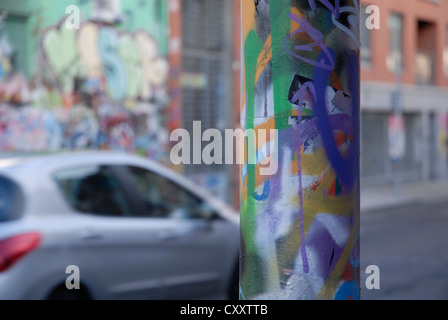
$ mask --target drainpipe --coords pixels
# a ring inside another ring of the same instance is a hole
[[[245,156],[241,171],[241,187],[240,192],[241,216],[240,300],[360,299],[359,238],[360,214],[360,103],[359,25],[360,9],[357,0],[300,0],[242,0],[242,72],[241,123],[246,136],[242,145]]]

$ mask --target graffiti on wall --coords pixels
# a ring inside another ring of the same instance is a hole
[[[269,152],[278,152],[278,173],[271,176],[260,175],[261,163],[252,165],[246,161],[241,170],[241,224],[242,232],[240,297],[244,299],[359,299],[359,269],[359,37],[356,27],[359,23],[359,6],[356,0],[330,2],[325,0],[295,1],[285,0],[273,1],[243,1],[243,43],[244,87],[241,112],[242,118],[241,124],[244,130],[278,129],[278,145]],[[255,144],[257,156],[263,146]],[[247,161],[249,147],[246,142],[245,148]]]
[[[76,31],[65,28],[63,22],[44,31],[41,42],[42,54],[45,63],[49,66],[63,93],[74,91],[75,78],[84,78],[98,85],[97,90],[101,89],[100,84],[104,84],[108,96],[115,101],[120,101],[124,99],[138,99],[147,100],[159,98],[160,91],[164,92],[169,69],[167,60],[159,55],[157,42],[145,30],[139,30],[133,33],[121,32],[115,28],[88,21],[82,25],[80,29]]]
[[[92,20],[82,23],[79,30],[64,28],[65,16],[58,24],[45,29],[40,34],[40,50],[37,57],[38,65],[36,75],[31,79],[26,79],[19,70],[14,72],[9,59],[12,49],[8,47],[4,36],[0,42],[0,60],[2,73],[0,77],[0,92],[2,96],[0,126],[0,151],[51,151],[63,149],[116,149],[137,152],[160,161],[167,158],[166,151],[169,143],[166,122],[164,113],[169,103],[167,91],[167,82],[169,67],[166,57],[160,55],[157,41],[146,31],[142,29],[131,32],[117,28],[112,24]]]
[[[11,65],[12,47],[6,34],[3,34],[0,39],[0,80],[11,71],[12,67]]]
[[[0,101],[16,103],[19,103],[25,100],[29,99],[29,89],[25,77],[14,69],[14,62],[15,50],[10,41],[8,34],[1,29],[0,30]],[[0,25],[3,25],[3,20],[7,17],[5,13],[0,16]]]
[[[93,0],[92,20],[104,22],[109,23],[113,23],[120,20],[121,16],[121,0]]]

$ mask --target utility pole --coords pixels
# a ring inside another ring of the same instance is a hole
[[[393,114],[389,120],[389,155],[393,163],[393,175],[395,195],[398,197],[402,195],[402,186],[401,167],[405,153],[406,140],[405,127],[405,122],[403,117],[402,102],[402,57],[400,52],[395,51],[389,58],[388,64],[390,64],[390,68],[394,71],[395,77],[395,89],[392,94],[392,100]]]
[[[241,121],[246,138],[244,144],[245,161],[241,168],[241,232],[240,299],[255,300],[264,299],[285,300],[308,299],[360,299],[359,238],[360,214],[359,198],[360,194],[360,123],[359,4],[357,0],[299,0],[242,0],[242,88]],[[275,130],[275,137],[261,133],[266,130]],[[255,132],[256,141],[252,141],[248,132]],[[266,173],[267,164],[276,170]],[[278,166],[271,166],[275,160]]]
[[[402,105],[402,74],[401,59],[395,59],[395,68],[396,88],[393,94],[393,112],[396,129],[395,127],[396,132],[397,130],[396,137],[395,148],[397,148],[395,157],[393,157],[394,177],[394,188],[396,196],[401,196],[402,192],[401,169],[403,158],[405,154],[405,144],[406,146],[405,137],[405,124],[403,116]]]

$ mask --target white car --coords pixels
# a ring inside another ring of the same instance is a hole
[[[110,152],[83,152],[0,160],[0,299],[14,300],[25,299],[39,300],[44,299],[233,299],[238,299],[239,215],[207,192],[173,171],[136,155]]]

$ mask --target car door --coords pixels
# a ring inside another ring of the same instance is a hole
[[[175,182],[161,175],[141,167],[127,165],[125,177],[137,188],[135,192],[141,199],[142,206],[141,217],[151,223],[157,224],[160,228],[159,233],[160,237],[159,248],[164,260],[160,268],[163,268],[163,284],[169,299],[189,299],[206,295],[210,296],[222,292],[226,285],[225,281],[230,265],[234,265],[236,259],[235,250],[231,250],[232,243],[229,238],[235,239],[237,228],[219,217],[211,206],[188,190]],[[151,278],[150,270],[146,277]]]
[[[139,218],[139,209],[129,189],[123,184],[118,167],[93,165],[61,170],[55,174],[55,178],[67,201],[76,212],[70,220],[72,227],[72,235],[75,239],[71,248],[81,275],[81,282],[88,284],[96,299],[162,299],[166,298],[163,283],[165,273],[165,264],[170,260],[163,248],[169,234],[166,227],[157,221]]]

